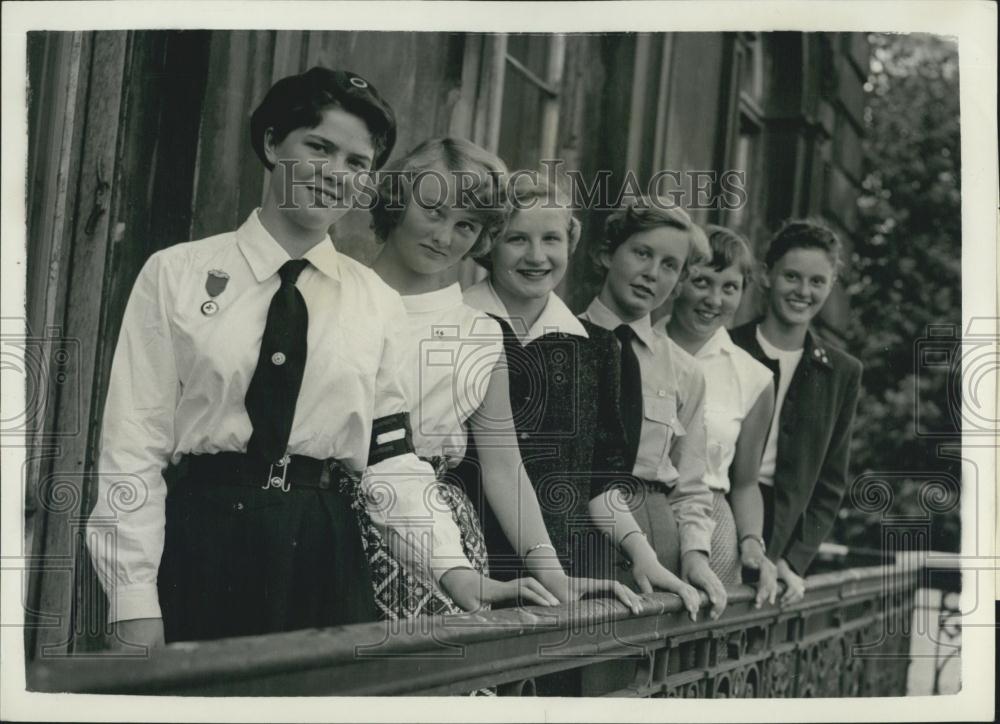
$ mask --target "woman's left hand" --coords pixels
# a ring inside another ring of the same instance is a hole
[[[746,568],[757,570],[759,575],[757,591],[755,599],[754,608],[760,608],[765,600],[771,605],[775,603],[778,593],[778,577],[776,565],[766,557],[765,552],[759,541],[748,537],[741,544],[741,565]]]
[[[563,603],[579,600],[587,595],[601,593],[611,593],[635,614],[641,613],[641,600],[640,596],[619,582],[609,579],[603,579],[576,577],[561,575],[556,581],[551,578],[543,581],[547,589]]]
[[[727,604],[727,592],[717,575],[710,568],[708,554],[697,550],[690,550],[682,555],[682,578],[696,587],[706,592],[711,603],[710,618],[714,620],[719,618]]]
[[[674,593],[680,598],[692,621],[696,621],[701,604],[700,593],[691,585],[685,582],[660,564],[654,554],[650,556],[639,556],[632,564],[632,574],[641,592],[646,593],[653,593],[653,586]]]

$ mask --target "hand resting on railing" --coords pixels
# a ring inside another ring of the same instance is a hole
[[[485,576],[470,568],[458,567],[448,570],[442,577],[441,584],[456,603],[466,611],[473,612],[481,610],[483,606],[508,601],[516,601],[520,606],[533,604],[547,606],[559,605],[559,600],[545,589],[543,585],[533,578],[525,577],[507,581],[498,581]]]

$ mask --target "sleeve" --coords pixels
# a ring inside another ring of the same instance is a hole
[[[174,414],[180,389],[163,286],[162,257],[154,254],[141,270],[127,304],[111,368],[108,392],[103,413],[96,502],[88,522],[87,544],[98,576],[109,598],[109,621],[161,617],[156,581],[164,543],[166,486],[162,475],[174,448]]]
[[[597,408],[596,432],[592,460],[590,490],[590,499],[601,496],[632,471],[626,471],[626,442],[620,402],[621,382],[620,354],[612,336],[606,335],[607,344],[593,350],[596,379],[590,378],[585,381],[593,386],[598,397]]]
[[[799,519],[783,557],[799,575],[805,575],[821,544],[828,536],[840,507],[847,483],[849,452],[853,422],[859,396],[862,370],[861,364],[855,361],[849,371],[849,376],[826,454],[815,486],[808,504]]]
[[[714,522],[711,516],[712,506],[712,494],[704,478],[706,467],[707,434],[704,421],[705,387],[704,374],[699,370],[692,370],[686,386],[687,397],[683,406],[678,412],[678,417],[686,431],[685,435],[674,436],[671,446],[670,457],[678,473],[678,477],[668,497],[679,529],[682,555],[691,550],[710,552]]]
[[[382,353],[376,377],[373,419],[373,433],[368,456],[368,465],[362,476],[361,487],[369,503],[369,516],[399,560],[422,577],[439,581],[446,571],[455,567],[472,567],[464,555],[458,528],[439,492],[434,469],[413,452],[408,416],[409,405],[398,375],[403,355],[398,327],[406,322],[405,311],[398,299],[388,309]]]

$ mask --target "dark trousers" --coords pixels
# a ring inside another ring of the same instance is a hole
[[[166,535],[158,582],[166,641],[217,639],[369,621],[377,619],[369,571],[356,520],[347,498],[336,491],[311,488],[262,490],[255,487],[220,485],[188,478],[171,487],[166,503]]]
[[[771,485],[764,485],[759,485],[762,497],[764,517],[763,522],[763,537],[767,545],[771,541],[774,519],[774,487]]]

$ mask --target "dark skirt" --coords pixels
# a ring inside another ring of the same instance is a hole
[[[759,484],[762,499],[764,516],[763,521],[763,537],[766,544],[770,544],[774,520],[774,489],[773,485]]]
[[[166,535],[158,582],[166,641],[204,640],[373,621],[378,618],[373,598],[368,565],[356,518],[349,499],[335,490],[303,488],[261,490],[255,487],[222,485],[184,479],[171,487],[166,503]]]

